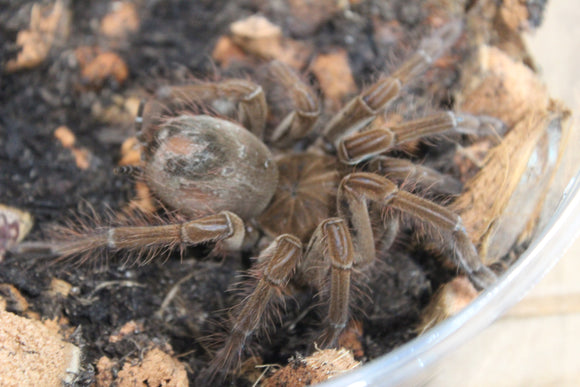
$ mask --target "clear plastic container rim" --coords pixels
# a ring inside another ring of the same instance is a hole
[[[568,184],[556,209],[546,227],[532,242],[528,248],[517,261],[500,278],[496,284],[489,288],[463,310],[430,330],[398,348],[340,377],[333,378],[319,385],[327,387],[334,386],[362,387],[369,386],[396,386],[415,377],[489,325],[524,297],[527,292],[552,268],[570,246],[580,235],[580,172]]]

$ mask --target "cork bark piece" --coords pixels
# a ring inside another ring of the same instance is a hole
[[[0,385],[8,387],[43,386],[60,386],[65,382],[70,383],[74,377],[79,371],[81,354],[80,349],[72,344],[64,341],[58,332],[50,329],[39,321],[27,319],[5,311],[0,311],[0,364],[2,364],[2,371],[0,375]]]

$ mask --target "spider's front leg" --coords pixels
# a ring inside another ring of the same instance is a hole
[[[220,350],[215,355],[206,371],[205,379],[213,379],[222,371],[228,372],[237,367],[247,342],[252,335],[266,331],[276,317],[280,320],[279,310],[283,305],[287,286],[302,258],[302,244],[298,238],[288,234],[283,234],[275,239],[269,246],[260,253],[257,266],[253,271],[253,275],[257,280],[251,293],[241,301],[241,303],[232,309],[232,325],[229,334]]]
[[[389,150],[404,143],[439,134],[456,133],[478,136],[493,135],[499,136],[505,133],[505,126],[500,120],[486,116],[474,116],[469,114],[457,113],[449,111],[434,114],[421,118],[386,127],[367,130],[349,135],[340,139],[337,150],[339,158],[344,164],[356,164]]]
[[[405,84],[423,72],[457,40],[461,31],[461,22],[452,22],[438,29],[429,37],[422,41],[418,50],[391,75],[380,79],[346,104],[328,123],[323,130],[323,138],[329,144],[336,147],[341,138],[359,130],[367,124],[377,115],[383,111],[399,94]]]
[[[339,218],[330,218],[321,222],[313,234],[303,260],[302,245],[299,239],[289,234],[284,234],[276,238],[267,248],[262,251],[257,259],[258,263],[252,274],[257,280],[251,293],[232,309],[231,328],[229,334],[220,350],[214,356],[205,378],[212,379],[222,370],[227,372],[235,368],[239,363],[243,351],[251,336],[266,332],[277,320],[281,320],[280,311],[283,307],[289,281],[295,279],[296,283],[310,286],[317,289],[329,290],[329,306],[326,329],[321,339],[321,346],[328,347],[334,345],[339,335],[346,326],[349,316],[351,271],[354,257],[354,251],[349,232],[343,219]],[[329,270],[330,270],[330,286],[326,289]]]
[[[306,251],[305,258],[299,268],[300,280],[304,281],[314,288],[320,289],[321,293],[327,295],[329,307],[325,324],[325,330],[321,336],[319,345],[324,348],[335,346],[339,336],[346,326],[350,317],[351,283],[351,273],[355,257],[355,249],[353,245],[350,232],[343,218],[330,218],[321,222],[313,234]],[[327,287],[328,277],[330,281]]]
[[[374,201],[384,207],[392,208],[403,212],[423,222],[449,236],[453,246],[455,260],[459,267],[466,272],[473,283],[478,287],[483,289],[491,285],[496,279],[496,275],[486,266],[482,263],[475,247],[469,238],[459,216],[446,208],[431,201],[399,189],[396,184],[381,176],[371,173],[360,172],[347,175],[341,182],[338,199],[339,212],[341,216],[349,221],[349,225],[353,230],[353,242],[356,248],[366,242],[361,242],[372,237],[370,222],[366,206],[366,201]],[[360,262],[369,263],[374,259],[374,243],[360,257]]]

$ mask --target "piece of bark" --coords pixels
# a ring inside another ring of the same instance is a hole
[[[127,361],[114,379],[114,384],[119,387],[143,387],[152,386],[175,387],[185,387],[189,385],[186,371],[184,365],[170,355],[158,348],[154,348],[146,353],[141,360],[134,359]],[[115,364],[113,361],[100,359],[98,363],[100,365],[99,372],[102,376],[98,380],[97,386],[109,386],[110,384],[112,375],[110,370]]]
[[[303,42],[290,39],[283,36],[281,28],[262,16],[254,15],[247,18],[235,22],[231,24],[230,29],[232,41],[244,51],[261,59],[266,60],[271,60],[276,59],[281,61],[296,69],[300,69],[304,67],[308,58],[311,56],[312,49],[309,45]]]
[[[472,240],[478,247],[483,262],[488,265],[495,263],[512,249],[516,243],[520,243],[530,235],[537,219],[554,174],[560,162],[560,155],[566,147],[566,120],[570,114],[565,108],[557,104],[552,104],[549,109],[531,111],[528,118],[521,120],[505,137],[499,145],[490,151],[485,165],[477,175],[467,183],[463,193],[452,206],[459,213]]]
[[[2,369],[0,375],[0,386],[60,386],[64,383],[72,383],[74,377],[80,370],[81,352],[79,348],[70,343],[64,341],[58,331],[50,329],[39,321],[29,319],[4,311],[0,311],[0,362]]]
[[[332,349],[320,350],[305,358],[297,358],[290,361],[289,365],[277,371],[265,380],[263,386],[268,387],[295,386],[304,386],[319,383],[341,375],[359,366],[362,364],[354,359],[351,352],[343,348],[339,349]]]

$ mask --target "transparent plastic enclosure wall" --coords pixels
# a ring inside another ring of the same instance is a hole
[[[487,350],[470,342],[468,348],[463,348],[468,341],[482,331],[526,295],[531,288],[551,269],[580,234],[580,176],[577,171],[578,162],[573,162],[572,167],[575,173],[575,177],[553,186],[551,204],[548,200],[544,207],[545,219],[540,226],[527,249],[519,258],[501,277],[498,282],[484,292],[458,314],[444,321],[413,340],[383,356],[351,372],[323,383],[322,386],[347,386],[352,387],[375,386],[406,386],[429,385],[429,380],[451,361],[450,357],[457,349],[479,352]]]

